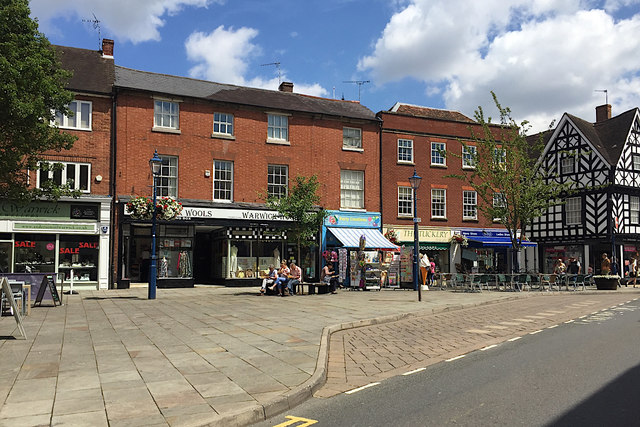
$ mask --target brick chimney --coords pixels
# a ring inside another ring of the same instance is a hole
[[[114,41],[111,39],[106,39],[106,38],[102,40],[102,56],[108,58],[113,58],[114,50]]]
[[[611,118],[612,110],[612,108],[610,104],[604,104],[606,105],[601,105],[596,107],[596,123],[602,122],[607,120]]]
[[[294,84],[291,82],[282,82],[279,87],[279,91],[292,93],[293,91]]]

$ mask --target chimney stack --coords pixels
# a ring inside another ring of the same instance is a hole
[[[114,50],[114,41],[111,39],[106,39],[106,38],[102,40],[102,56],[106,58],[113,58]]]
[[[605,104],[596,107],[596,123],[602,122],[607,120],[611,118],[612,110],[612,108],[610,104]]]
[[[294,84],[291,82],[282,82],[279,87],[279,91],[292,93]]]

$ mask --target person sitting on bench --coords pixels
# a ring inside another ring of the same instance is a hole
[[[299,267],[292,261],[290,265],[290,273],[288,277],[287,287],[290,295],[294,295],[294,286],[299,285],[302,274],[301,268]]]
[[[277,278],[277,272],[275,269],[273,264],[269,265],[269,271],[266,276],[263,277],[262,285],[260,291],[260,295],[265,295],[267,286],[272,285],[273,285],[275,281]],[[273,290],[271,287],[268,289]]]
[[[287,266],[286,261],[282,261],[280,269],[278,271],[278,277],[275,282],[272,288],[275,288],[278,294],[285,297],[284,291],[290,272],[289,268]]]
[[[321,278],[322,282],[328,285],[331,294],[336,294],[336,284],[335,273],[331,264],[326,264],[321,273]]]

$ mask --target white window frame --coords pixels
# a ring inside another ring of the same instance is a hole
[[[287,196],[288,192],[288,186],[289,182],[288,177],[289,170],[288,165],[272,164],[268,164],[267,190],[268,196],[278,198]]]
[[[358,128],[348,127],[343,127],[343,149],[348,150],[363,151],[362,129]]]
[[[477,220],[477,192],[472,190],[463,190],[463,220]]]
[[[67,184],[71,179],[73,185],[70,185],[70,189],[79,191],[83,193],[90,193],[91,189],[91,163],[67,162],[41,162],[38,164],[47,163],[51,164],[60,163],[64,166],[60,171],[55,171],[51,170],[47,171],[47,175],[46,179],[43,175],[45,173],[39,166],[37,171],[36,186],[38,188],[42,188],[41,184],[45,180],[55,180],[56,184],[61,186]],[[86,188],[84,189],[80,188],[82,181],[82,170],[86,171]],[[74,165],[74,172],[70,172],[69,166]],[[66,182],[62,181],[62,177],[66,177]],[[73,173],[73,177],[67,176],[72,173]]]
[[[632,156],[632,170],[636,171],[640,171],[640,154],[633,153]]]
[[[431,188],[431,217],[433,218],[446,219],[446,189],[441,189]],[[443,212],[439,214],[441,210]]]
[[[213,165],[213,200],[220,202],[232,202],[233,200],[234,165],[232,161],[220,160],[214,160]],[[228,197],[219,197],[224,194],[228,194]]]
[[[507,152],[506,154],[506,149],[502,148],[494,148],[493,153],[493,161],[499,165],[506,165],[506,158]]]
[[[268,113],[268,119],[267,117],[268,126],[267,141],[283,143],[289,141],[289,133],[288,116],[282,114]]]
[[[629,212],[630,223],[636,225],[640,224],[640,197],[636,196],[629,196],[629,202],[630,214]]]
[[[413,203],[414,198],[413,193],[413,188],[405,186],[398,186],[398,217],[413,217],[414,210]]]
[[[495,208],[502,207],[506,207],[506,201],[503,194],[496,191],[493,195],[493,207]],[[502,220],[502,218],[498,217],[494,217],[493,220],[494,222],[498,222]]]
[[[565,219],[566,225],[578,225],[582,224],[582,197],[573,197],[571,198],[567,198],[565,202]]]
[[[477,156],[477,146],[468,145],[463,147],[462,152],[462,169],[475,169],[475,164]]]
[[[563,175],[567,175],[574,174],[575,172],[576,160],[575,158],[571,156],[572,157],[566,156],[568,157],[563,157],[561,160],[561,174]]]
[[[340,208],[344,209],[363,210],[365,205],[364,200],[364,171],[348,170],[341,170],[340,179]]]
[[[233,114],[218,112],[214,112],[213,119],[213,135],[234,136],[234,116]]]
[[[431,142],[431,166],[446,166],[446,157],[441,154],[441,151],[446,151],[446,143],[442,142]]]
[[[55,112],[55,117],[52,124],[62,129],[68,129],[88,131],[92,130],[92,101],[74,100],[66,107],[74,114],[70,117],[59,112]],[[82,126],[82,121],[83,105],[88,109],[87,122],[87,126]]]
[[[401,138],[397,140],[397,159],[398,163],[414,164],[414,159],[413,140]]]
[[[180,130],[180,107],[177,101],[162,99],[154,99],[154,129],[167,130]],[[168,111],[166,110],[168,106]]]
[[[156,178],[156,191],[158,197],[169,197],[177,199],[178,195],[178,156],[159,155],[162,160],[159,174]]]

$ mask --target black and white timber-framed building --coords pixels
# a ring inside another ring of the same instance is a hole
[[[592,268],[594,274],[600,274],[602,253],[607,253],[610,259],[613,253],[619,266],[624,267],[640,248],[640,160],[640,110],[635,108],[611,118],[611,106],[607,104],[596,108],[596,123],[591,123],[565,112],[554,130],[549,132],[548,139],[540,158],[540,166],[550,172],[549,184],[565,183],[575,190],[562,199],[563,203],[550,208],[532,223],[531,238],[539,244],[540,272],[551,272],[556,259],[561,258],[565,261],[573,255],[580,260],[585,273]]]

